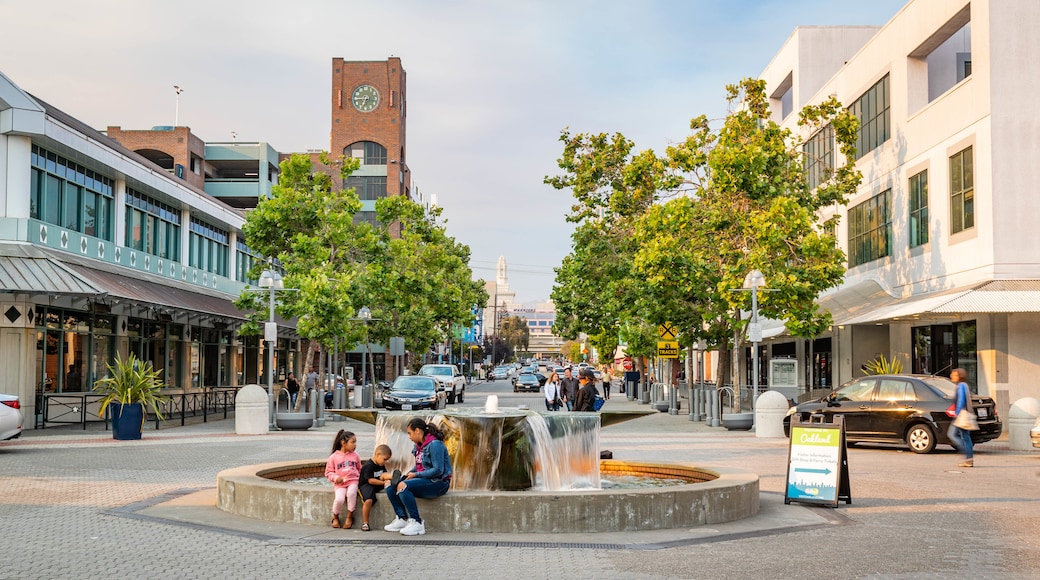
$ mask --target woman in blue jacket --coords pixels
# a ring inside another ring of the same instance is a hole
[[[963,368],[955,368],[951,373],[950,380],[957,384],[955,399],[955,416],[960,414],[963,409],[974,414],[969,387],[966,383],[967,373]],[[965,460],[957,465],[960,467],[973,467],[973,444],[970,430],[962,429],[951,423],[948,434],[953,445],[965,454]]]
[[[415,498],[432,499],[445,494],[449,490],[452,473],[451,461],[447,448],[443,442],[444,435],[435,425],[427,423],[424,419],[416,417],[409,421],[406,430],[414,445],[415,467],[398,481],[393,479],[386,492],[397,517],[383,529],[387,531],[398,531],[404,535],[425,535],[425,525],[419,513]]]

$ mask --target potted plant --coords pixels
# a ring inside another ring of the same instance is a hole
[[[96,381],[92,391],[101,394],[99,416],[103,418],[111,404],[112,413],[113,437],[118,440],[133,440],[140,439],[149,408],[161,421],[162,417],[160,405],[166,402],[167,398],[161,395],[161,390],[164,386],[160,378],[160,371],[154,370],[150,362],[139,360],[132,354],[124,360],[119,355],[113,364],[107,366],[109,375]]]

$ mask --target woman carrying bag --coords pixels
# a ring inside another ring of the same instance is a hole
[[[549,377],[544,386],[544,390],[545,402],[547,411],[558,411],[562,405],[559,377],[556,372],[552,372]]]
[[[950,380],[957,384],[955,399],[955,420],[951,423],[948,433],[951,443],[959,450],[965,454],[965,460],[957,465],[960,467],[973,467],[973,443],[971,437],[971,431],[978,430],[978,425],[972,403],[971,394],[966,382],[967,374],[963,368],[955,368],[951,373]]]

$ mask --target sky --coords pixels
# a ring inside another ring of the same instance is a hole
[[[571,251],[570,194],[544,185],[544,177],[557,174],[561,131],[624,134],[640,149],[662,150],[687,136],[690,119],[701,114],[720,120],[725,114],[724,86],[746,77],[758,77],[797,25],[884,25],[908,0],[511,0],[298,0],[291,2],[264,0],[47,0],[0,0],[5,33],[0,36],[0,70],[21,88],[101,131],[110,125],[134,130],[178,123],[206,141],[265,141],[282,153],[329,148],[332,59],[376,60],[399,56],[407,73],[407,148],[413,184],[442,207],[448,235],[469,246],[474,277],[494,280],[497,259],[504,255],[516,301],[531,306],[550,297],[558,264]]]

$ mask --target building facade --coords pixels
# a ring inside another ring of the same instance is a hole
[[[245,266],[257,258],[242,242],[243,214],[165,169],[28,93],[0,73],[0,311],[0,352],[7,370],[0,378],[0,391],[20,395],[29,429],[41,425],[47,395],[88,390],[117,355],[133,354],[152,363],[168,386],[185,390],[266,382],[264,343],[257,338],[242,339],[235,333],[245,316],[231,304],[246,285]],[[276,362],[278,377],[295,368],[298,343],[292,326],[280,320]],[[190,169],[200,148],[188,137],[183,162]],[[188,132],[173,130],[170,135],[186,137]]]
[[[1040,397],[1040,387],[1034,379],[1040,368],[1040,230],[1031,223],[1038,206],[1034,192],[1038,174],[1040,111],[1034,105],[1040,79],[1028,73],[1040,57],[1040,43],[1030,31],[1040,25],[1040,3],[1030,0],[912,0],[882,28],[797,28],[763,73],[775,120],[801,135],[810,185],[841,161],[828,128],[810,136],[797,127],[797,110],[834,95],[861,120],[856,165],[863,175],[862,185],[845,206],[826,209],[821,217],[841,216],[837,237],[849,260],[843,285],[820,296],[819,303],[835,317],[831,332],[810,342],[776,338],[763,347],[763,355],[793,357],[807,362],[806,382],[817,387],[823,375],[833,385],[863,374],[862,366],[880,355],[898,358],[909,372],[947,374],[955,366],[967,369],[973,389],[995,397],[1005,413],[1010,402],[1026,396]]]

